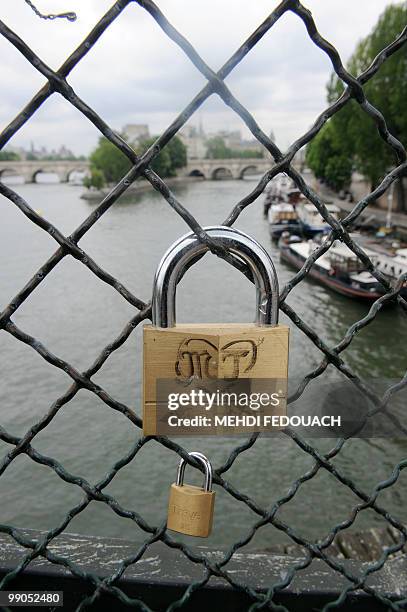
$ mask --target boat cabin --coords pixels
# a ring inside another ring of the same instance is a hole
[[[343,273],[349,274],[362,272],[366,269],[364,263],[344,244],[338,241],[335,241],[328,251],[327,255],[329,259],[332,269],[336,274]],[[374,253],[368,253],[373,265],[376,265],[377,257]]]
[[[297,214],[292,204],[284,203],[280,203],[274,205],[270,207],[268,214],[268,218],[270,223],[279,223],[283,221],[297,221]]]
[[[320,214],[316,207],[312,203],[306,202],[300,202],[297,206],[299,220],[304,230],[313,233],[330,230],[330,226]],[[340,211],[339,207],[334,204],[325,204],[328,211],[335,219],[339,220],[339,215]]]

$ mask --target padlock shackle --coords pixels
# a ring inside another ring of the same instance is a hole
[[[190,452],[189,456],[193,457],[200,461],[204,467],[205,471],[205,476],[204,491],[209,493],[212,489],[212,483],[213,473],[211,464],[209,460],[202,453],[198,452]],[[176,485],[181,486],[183,485],[185,470],[187,462],[183,457],[179,462],[176,481]]]
[[[272,259],[264,248],[254,239],[241,231],[225,226],[216,226],[204,228],[210,237],[219,241],[231,252],[248,265],[252,273],[256,287],[257,301],[255,323],[260,326],[273,326],[278,324],[279,292],[277,274]],[[154,327],[167,328],[175,326],[176,320],[176,288],[183,271],[187,268],[188,264],[208,251],[208,246],[200,241],[196,234],[189,233],[178,240],[168,249],[158,266],[154,281],[152,305],[152,320]]]

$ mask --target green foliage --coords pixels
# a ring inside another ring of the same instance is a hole
[[[372,118],[364,112],[356,101],[352,101],[332,117],[321,132],[328,132],[328,141],[331,136],[335,145],[326,151],[321,147],[315,146],[311,143],[308,148],[307,157],[319,171],[322,166],[323,172],[320,176],[330,182],[334,182],[347,156],[353,160],[355,169],[368,178],[373,188],[379,183],[389,168],[396,163],[395,153],[377,132],[377,127]],[[405,145],[407,141],[407,114],[406,110],[407,88],[407,47],[404,45],[382,64],[377,74],[364,85],[364,90],[368,100],[382,113],[392,134]],[[378,54],[401,33],[407,21],[407,1],[399,4],[389,5],[382,14],[372,32],[358,44],[349,62],[348,69],[353,75],[358,76],[368,68]],[[328,85],[328,100],[333,103],[344,91],[343,83],[334,72]],[[318,149],[320,155],[324,155],[324,160],[318,159]],[[339,147],[342,159],[337,159]]]
[[[49,154],[47,155],[41,156],[40,160],[49,161],[75,161],[79,159],[74,155],[65,155],[53,154]]]
[[[161,150],[160,152],[149,166],[161,177],[166,177],[175,175],[175,169],[172,168],[171,160],[169,151],[168,146]],[[137,153],[141,155],[155,143],[156,137],[152,137],[140,143],[139,147],[137,149]]]
[[[340,153],[340,152],[336,155],[331,157],[328,161],[326,167],[326,173],[329,178],[330,184],[334,190],[338,191],[349,186],[352,170],[352,160]]]
[[[107,183],[111,183],[118,182],[128,171],[132,165],[129,159],[114,145],[104,137],[101,137],[97,147],[90,156],[92,167],[102,172]],[[154,160],[151,165],[154,171],[162,177],[166,177],[175,176],[177,169],[185,166],[187,161],[186,152],[186,148],[179,138],[175,137],[168,143]],[[141,156],[149,147],[153,145],[157,137],[153,137],[142,142],[137,148],[137,154]]]
[[[97,147],[90,156],[90,160],[92,167],[102,172],[107,183],[117,182],[128,172],[131,167],[131,162],[122,152],[105,137],[101,137]]]
[[[169,152],[171,160],[172,168],[175,169],[181,168],[187,165],[187,151],[186,147],[180,139],[175,135],[166,146]]]
[[[0,151],[0,161],[18,161],[20,160],[20,156],[16,153],[11,151]]]
[[[92,167],[90,176],[85,176],[83,183],[84,186],[89,189],[92,187],[99,190],[103,188],[105,184],[105,178],[104,173],[100,170],[96,168]]]
[[[178,137],[174,137],[160,152],[158,156],[153,161],[151,165],[152,169],[161,177],[170,177],[176,175],[176,170],[186,165],[187,159],[186,147]],[[138,147],[137,152],[140,155],[144,153],[147,149],[153,145],[157,138],[156,136],[143,141]]]
[[[207,148],[207,152],[206,156],[210,159],[226,159],[230,158],[230,150],[226,145],[223,139],[219,136],[215,136],[215,137],[208,139],[206,144]]]
[[[243,158],[262,158],[263,155],[262,151],[247,149],[234,149],[227,147],[222,137],[220,136],[216,136],[207,140],[206,147],[207,145],[207,152],[206,157],[210,159],[220,159]]]
[[[47,154],[45,155],[41,154],[40,156],[31,151],[27,151],[24,158],[28,161],[82,161],[86,161],[87,157],[83,155],[79,156],[71,155]],[[13,156],[11,159],[21,160],[21,157],[15,153],[7,152],[3,152]],[[0,159],[6,159],[2,157],[2,152],[0,152]]]
[[[352,170],[352,159],[347,150],[347,143],[343,141],[341,134],[332,120],[330,120],[311,142],[307,148],[306,155],[307,164],[314,173],[317,178],[322,179],[328,183],[333,189],[338,190],[342,189],[348,185],[350,181]]]

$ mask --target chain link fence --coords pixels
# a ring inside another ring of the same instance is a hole
[[[284,431],[298,447],[313,459],[313,467],[293,482],[287,494],[268,508],[259,505],[227,481],[227,473],[237,458],[257,443],[257,433],[235,447],[224,464],[214,467],[214,483],[253,512],[254,522],[220,560],[185,544],[166,531],[166,524],[155,525],[132,509],[124,507],[104,490],[122,468],[132,462],[136,470],[138,452],[153,439],[200,469],[183,447],[166,438],[138,437],[130,451],[112,467],[104,479],[94,484],[66,470],[62,463],[35,450],[35,438],[82,388],[96,395],[110,408],[123,414],[136,434],[142,424],[134,409],[118,401],[92,379],[113,352],[123,345],[138,325],[151,317],[150,305],[131,293],[120,281],[98,265],[79,245],[80,241],[138,177],[143,176],[212,252],[251,277],[243,264],[209,236],[161,178],[151,168],[151,162],[209,97],[214,93],[240,117],[253,135],[271,155],[269,169],[250,193],[235,205],[222,224],[232,226],[244,209],[254,203],[274,177],[284,171],[331,226],[329,235],[281,291],[280,308],[321,352],[321,364],[307,374],[288,401],[297,400],[311,381],[322,375],[331,363],[374,403],[375,411],[384,410],[390,398],[407,384],[407,375],[380,397],[344,362],[342,354],[362,328],[371,324],[382,307],[392,300],[406,314],[407,303],[400,293],[406,274],[393,287],[350,236],[350,229],[362,212],[406,172],[406,149],[390,132],[385,118],[366,98],[363,87],[379,70],[381,65],[407,42],[407,29],[382,50],[367,70],[355,78],[346,70],[336,49],[320,35],[310,11],[298,0],[283,0],[216,73],[209,67],[190,43],[169,21],[152,0],[138,0],[137,4],[150,14],[164,33],[183,51],[207,82],[149,149],[140,157],[74,90],[66,79],[121,13],[131,10],[131,0],[117,0],[79,46],[56,72],[47,66],[17,34],[0,21],[0,32],[48,81],[0,134],[0,149],[23,127],[50,96],[60,94],[82,114],[132,162],[131,169],[71,235],[67,236],[33,209],[15,190],[0,182],[0,193],[32,222],[51,235],[59,247],[0,313],[0,324],[2,331],[29,346],[53,367],[64,371],[74,381],[35,425],[20,439],[0,427],[0,438],[13,447],[0,461],[0,478],[18,455],[25,454],[34,462],[46,466],[60,478],[82,489],[85,494],[81,503],[69,509],[61,523],[38,540],[33,540],[21,530],[1,523],[0,530],[26,549],[24,559],[1,579],[0,590],[13,588],[33,559],[43,557],[51,563],[65,568],[79,581],[84,581],[91,590],[80,602],[79,610],[95,605],[102,594],[109,594],[124,605],[143,610],[150,609],[142,600],[129,597],[119,582],[125,571],[140,560],[153,542],[161,541],[166,546],[181,551],[187,560],[204,568],[204,577],[189,584],[182,596],[170,606],[171,610],[187,606],[193,594],[206,585],[212,576],[220,577],[227,584],[251,599],[250,609],[288,610],[279,602],[279,596],[314,559],[320,559],[346,583],[323,609],[339,608],[359,589],[388,610],[406,609],[405,595],[385,596],[368,583],[368,578],[383,568],[390,556],[403,549],[407,538],[406,526],[377,501],[379,493],[394,484],[407,464],[407,459],[398,463],[389,478],[369,492],[362,489],[339,469],[333,461],[347,441],[339,438],[329,453],[323,454],[290,429]],[[251,114],[228,89],[224,80],[265,35],[271,35],[274,24],[289,11],[302,21],[312,42],[329,58],[336,73],[346,85],[344,93],[320,114],[310,129],[283,153],[261,129]],[[13,316],[64,257],[73,257],[130,304],[136,312],[117,338],[110,341],[85,372],[80,372],[14,323]],[[323,201],[292,165],[296,153],[310,141],[330,118],[353,98],[371,118],[373,126],[394,153],[395,165],[374,191],[362,199],[342,221],[336,220],[328,211]],[[367,315],[351,325],[337,346],[329,346],[286,302],[290,293],[307,275],[311,267],[330,247],[337,238],[353,251],[372,275],[385,287],[386,291],[371,307]],[[70,522],[94,501],[105,504],[120,517],[130,518],[146,535],[144,543],[121,563],[113,574],[103,579],[85,570],[66,555],[51,553],[50,544],[69,527]],[[321,470],[325,470],[360,499],[346,520],[334,526],[324,538],[316,542],[306,539],[279,518],[279,509],[290,501]],[[267,524],[281,531],[303,549],[303,558],[294,559],[287,572],[265,590],[258,590],[239,580],[228,569],[228,562],[249,543],[259,529]],[[348,566],[328,553],[336,534],[351,527],[358,514],[367,508],[389,523],[397,534],[398,542],[384,549],[380,558],[369,565],[362,574],[354,574]]]

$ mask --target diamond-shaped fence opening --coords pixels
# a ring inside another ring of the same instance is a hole
[[[1,523],[0,532],[24,551],[18,564],[0,580],[0,591],[14,589],[24,571],[43,557],[57,567],[65,567],[71,576],[85,585],[79,609],[96,604],[101,594],[110,596],[113,603],[145,610],[151,609],[141,598],[129,595],[119,582],[127,569],[143,563],[143,556],[159,541],[168,548],[169,560],[176,550],[198,571],[169,608],[174,609],[196,602],[196,595],[213,576],[246,597],[254,609],[288,609],[278,604],[281,593],[297,583],[302,572],[314,564],[315,558],[338,578],[337,595],[329,597],[324,609],[339,607],[357,590],[385,609],[405,609],[404,595],[389,595],[377,588],[371,579],[406,543],[407,532],[402,520],[386,510],[385,495],[379,495],[397,482],[407,462],[399,461],[369,492],[363,489],[337,459],[346,443],[343,438],[333,440],[329,450],[323,450],[290,430],[284,431],[291,447],[307,457],[307,470],[298,475],[283,495],[259,501],[249,496],[243,482],[230,483],[228,473],[236,462],[242,462],[258,440],[256,435],[235,445],[215,468],[214,481],[231,502],[242,504],[249,517],[241,538],[222,554],[214,555],[204,549],[194,548],[167,532],[165,524],[156,524],[112,495],[115,476],[131,464],[135,468],[143,449],[158,443],[168,453],[175,453],[193,463],[182,446],[166,438],[137,437],[142,420],[134,410],[114,396],[94,378],[112,354],[123,346],[136,328],[152,316],[148,296],[138,297],[80,247],[81,240],[139,176],[145,177],[171,208],[213,253],[240,269],[245,268],[225,247],[211,239],[185,205],[179,201],[169,187],[151,168],[151,162],[211,95],[215,95],[240,118],[269,154],[270,166],[256,186],[219,221],[230,226],[235,223],[244,209],[254,203],[274,177],[283,171],[293,180],[307,199],[313,203],[332,229],[320,248],[309,257],[300,271],[281,288],[280,309],[320,354],[320,363],[297,384],[290,400],[297,400],[314,380],[333,368],[368,397],[377,410],[382,409],[391,395],[401,389],[407,380],[398,381],[382,396],[369,387],[341,357],[360,330],[373,323],[385,302],[396,301],[400,310],[405,316],[407,305],[400,293],[403,279],[393,288],[349,235],[351,225],[371,202],[386,191],[406,170],[406,150],[389,131],[384,117],[365,97],[363,85],[375,75],[382,64],[407,41],[406,31],[384,49],[364,73],[355,77],[346,71],[335,48],[320,35],[309,11],[297,0],[283,0],[217,72],[213,71],[183,35],[176,30],[152,0],[140,0],[136,3],[151,15],[165,36],[175,43],[205,79],[205,84],[141,158],[69,85],[69,75],[99,39],[120,14],[124,20],[131,0],[117,0],[57,72],[48,67],[17,34],[0,21],[0,34],[48,81],[15,117],[0,135],[0,149],[28,122],[51,96],[62,96],[130,159],[132,168],[68,237],[11,188],[0,182],[0,193],[30,221],[49,234],[56,244],[53,253],[0,312],[0,328],[15,341],[24,343],[52,368],[58,368],[66,378],[66,386],[41,417],[22,434],[18,435],[0,426],[0,438],[7,451],[0,459],[0,479],[22,455],[64,482],[64,487],[74,487],[82,494],[81,501],[70,507],[60,521],[37,539],[20,527]],[[283,153],[261,129],[250,112],[230,91],[224,80],[264,36],[272,36],[273,25],[289,11],[302,22],[312,42],[328,57],[336,73],[346,85],[345,93],[320,115],[309,130]],[[122,330],[105,338],[105,345],[82,372],[25,329],[24,319],[14,322],[20,307],[26,304],[45,278],[50,282],[62,260],[74,257],[90,273],[129,305],[134,312]],[[353,98],[371,118],[373,127],[393,150],[396,166],[373,192],[361,200],[341,223],[331,216],[320,196],[309,186],[293,164],[296,153],[314,138],[326,121]],[[385,287],[386,293],[373,304],[368,314],[353,324],[335,346],[330,346],[289,304],[290,294],[307,276],[311,264],[330,248],[335,239],[340,239],[359,257],[366,267]],[[116,413],[134,434],[128,452],[107,469],[98,482],[93,483],[36,447],[36,440],[79,393],[85,393]],[[69,557],[68,543],[64,549],[63,535],[91,504],[98,504],[119,519],[129,521],[145,535],[143,544],[123,555],[102,578]],[[303,496],[308,483],[318,478],[349,493],[344,504],[348,512],[336,513],[331,529],[315,539],[305,537],[302,530],[289,523],[290,505],[299,490]],[[257,589],[236,570],[228,571],[253,539],[260,537],[262,528],[272,525],[298,554],[277,577],[271,575],[266,589]],[[386,523],[392,536],[379,559],[358,570],[332,555],[331,545],[335,537],[346,531],[366,509],[381,523]]]

